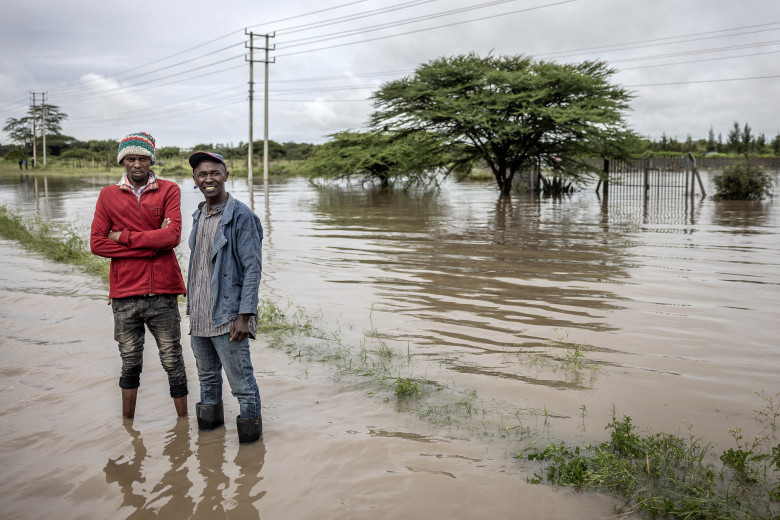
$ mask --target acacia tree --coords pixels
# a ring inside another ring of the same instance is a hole
[[[28,109],[28,115],[21,118],[7,118],[3,131],[7,133],[13,142],[21,146],[32,146],[33,136],[33,118],[35,121],[36,138],[42,135],[44,119],[46,135],[55,135],[61,133],[61,123],[69,116],[61,111],[59,107],[55,105],[44,104],[35,107],[31,106]]]
[[[303,171],[310,176],[334,179],[346,179],[359,178],[361,182],[378,182],[383,189],[397,180],[407,185],[431,183],[448,174],[452,165],[448,158],[449,149],[431,136],[421,132],[409,134],[374,131],[366,132],[344,131],[330,135],[329,141],[315,148],[312,155],[305,161]]]
[[[483,160],[491,169],[502,195],[509,195],[515,174],[539,163],[552,167],[558,174],[578,180],[583,172],[597,172],[583,161],[590,157],[617,157],[624,154],[633,134],[622,117],[633,95],[608,81],[615,72],[602,62],[588,61],[578,64],[560,64],[535,60],[522,56],[488,56],[483,58],[472,54],[436,59],[419,67],[412,76],[386,83],[373,95],[375,111],[370,121],[374,127],[407,132],[422,131],[437,135],[443,142],[456,147],[458,160],[462,162]]]

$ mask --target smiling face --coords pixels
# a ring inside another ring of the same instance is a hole
[[[193,178],[196,185],[204,195],[209,206],[223,202],[227,199],[227,193],[224,184],[228,177],[228,174],[223,164],[215,160],[204,159],[193,170]]]
[[[127,174],[128,180],[136,189],[146,185],[149,177],[151,165],[151,158],[148,156],[131,154],[126,156],[122,159],[122,164],[124,167]]]

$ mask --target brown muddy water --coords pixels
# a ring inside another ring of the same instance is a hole
[[[591,189],[562,200],[519,195],[501,202],[490,185],[448,183],[441,191],[384,194],[354,186],[315,187],[295,179],[254,186],[254,207],[265,226],[263,295],[291,312],[299,308],[321,333],[318,340],[289,339],[287,349],[271,348],[273,338],[262,336],[251,345],[263,402],[264,440],[254,445],[238,447],[234,420],[216,432],[198,433],[193,411],[199,388],[188,340],[183,340],[190,383],[190,418],[177,420],[150,336],[135,421],[121,421],[118,382],[119,363],[105,285],[73,268],[47,261],[0,240],[4,268],[0,274],[0,411],[2,419],[0,518],[494,518],[595,519],[613,517],[618,500],[526,483],[539,467],[512,457],[530,444],[559,440],[579,444],[602,441],[613,409],[649,431],[693,432],[724,449],[733,446],[728,428],[757,431],[754,410],[764,407],[760,396],[780,392],[780,210],[776,202],[717,202],[708,198],[597,196]],[[98,176],[67,180],[39,177],[36,198],[34,178],[0,177],[0,202],[13,210],[87,231],[99,189],[113,180]],[[413,377],[435,383],[421,399],[398,400],[383,382],[345,374],[310,348],[375,352],[385,345],[397,352],[386,378]],[[187,179],[176,179],[181,185],[186,238],[200,195]],[[245,181],[235,180],[227,188],[244,202],[250,199]],[[226,418],[237,415],[237,403],[226,398]],[[185,243],[179,249],[186,267]]]

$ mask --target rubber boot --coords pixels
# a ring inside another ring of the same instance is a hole
[[[132,419],[134,418],[137,397],[138,387],[133,389],[122,389],[122,414],[123,418]]]
[[[180,417],[187,417],[188,413],[187,395],[176,398],[173,398],[174,403],[177,414]]]
[[[248,444],[253,443],[260,439],[262,435],[262,420],[260,415],[256,416],[257,417],[243,418],[237,415],[237,426],[239,441],[240,444]]]
[[[224,418],[223,405],[221,402],[215,405],[204,405],[200,403],[196,403],[196,412],[199,431],[209,431],[224,425]]]

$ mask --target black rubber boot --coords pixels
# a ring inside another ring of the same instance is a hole
[[[239,441],[240,444],[247,444],[254,443],[262,437],[262,420],[260,415],[256,416],[257,417],[243,418],[237,415],[237,426]]]
[[[224,419],[223,404],[221,403],[214,405],[203,405],[197,402],[196,407],[197,420],[199,430],[204,431],[209,431],[224,425]]]

